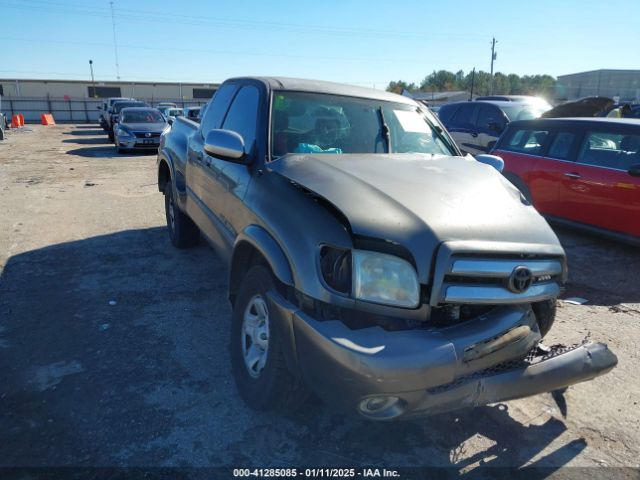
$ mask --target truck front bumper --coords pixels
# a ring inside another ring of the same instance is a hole
[[[271,293],[269,300],[285,339],[285,352],[289,366],[315,393],[328,403],[348,411],[356,411],[370,419],[387,420],[399,417],[420,416],[524,397],[554,390],[594,378],[611,370],[617,363],[617,357],[602,343],[587,343],[572,347],[538,348],[540,337],[534,315],[529,307],[501,307],[475,319],[452,327],[428,330],[387,331],[379,327],[351,330],[339,321],[318,321],[293,306],[276,293]]]

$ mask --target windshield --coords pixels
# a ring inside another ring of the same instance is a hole
[[[405,104],[333,95],[298,92],[279,92],[274,95],[272,109],[271,137],[272,155],[278,157],[288,153],[385,153],[389,151],[396,153],[422,153],[456,155],[456,151],[446,134],[439,131],[416,106]]]
[[[175,117],[184,115],[181,109],[177,109],[177,108],[175,109],[169,109],[167,113],[169,116],[173,116]]]
[[[538,118],[546,111],[549,109],[535,105],[528,105],[516,104],[514,105],[503,106],[499,107],[504,111],[510,121],[522,120],[526,120]]]
[[[142,111],[137,111],[123,112],[121,120],[121,123],[164,123],[164,118],[158,111],[150,110],[144,110]]]

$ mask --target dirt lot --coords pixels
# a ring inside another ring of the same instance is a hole
[[[310,402],[302,412],[287,416],[253,413],[241,403],[230,376],[227,344],[229,319],[225,268],[206,244],[189,251],[173,250],[166,235],[162,196],[156,189],[155,155],[118,156],[100,128],[91,124],[48,127],[32,126],[0,143],[0,466],[214,466],[261,467],[290,466],[451,467],[454,472],[480,472],[477,466],[518,467],[529,465],[547,468],[547,474],[560,467],[640,467],[640,283],[640,250],[563,230],[558,232],[570,258],[570,282],[566,296],[586,297],[588,305],[560,304],[558,319],[547,343],[580,341],[586,336],[608,343],[620,360],[617,369],[605,376],[557,393],[417,421],[375,424],[329,411],[318,402]],[[596,476],[639,478],[636,469],[592,469],[581,478]],[[482,475],[492,475],[499,470],[481,470]]]

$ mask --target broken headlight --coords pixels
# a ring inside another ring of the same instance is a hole
[[[352,250],[353,276],[353,294],[355,298],[370,302],[413,309],[419,305],[420,293],[420,287],[415,269],[409,262],[396,256],[365,250]]]

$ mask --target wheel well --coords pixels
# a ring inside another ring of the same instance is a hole
[[[170,170],[168,164],[164,161],[162,161],[159,166],[158,173],[158,187],[159,191],[163,192],[167,183],[171,181],[171,175]]]
[[[257,265],[264,265],[271,271],[270,265],[264,256],[252,245],[249,242],[243,241],[235,249],[230,267],[229,284],[229,299],[232,305],[233,305],[242,280],[245,275],[252,266]]]

